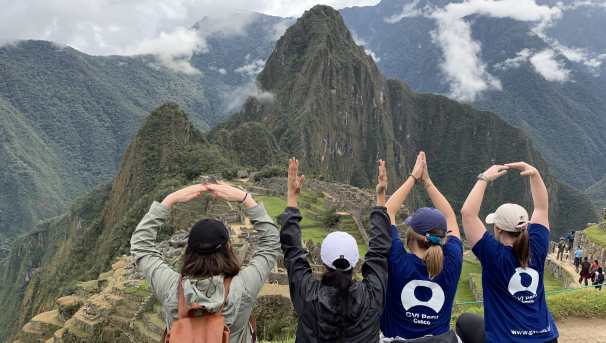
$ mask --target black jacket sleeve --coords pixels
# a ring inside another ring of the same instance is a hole
[[[388,259],[391,247],[390,229],[391,223],[385,207],[376,207],[371,211],[370,218],[369,248],[365,256],[365,261],[362,267],[363,280],[373,307],[379,311],[382,311],[384,305],[387,286],[388,274]]]
[[[299,223],[302,218],[300,211],[296,208],[288,207],[281,216],[280,221],[282,225],[280,236],[281,247],[284,254],[284,263],[287,270],[291,298],[295,311],[300,315],[304,307],[304,303],[317,281],[312,276],[312,270],[307,258],[308,252],[302,248],[301,235],[301,229]]]

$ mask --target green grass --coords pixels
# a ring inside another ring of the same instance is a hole
[[[550,292],[562,289],[563,285],[561,281],[555,278],[555,277],[552,273],[545,271],[544,276],[544,287],[546,292]]]
[[[548,295],[547,300],[549,309],[555,318],[558,319],[569,317],[600,318],[606,318],[606,288],[601,291],[591,288],[569,291],[558,294]]]
[[[305,209],[304,206],[310,198],[302,196],[299,200],[299,205],[303,218],[301,222],[302,235],[303,241],[311,240],[319,245],[328,232],[316,219],[317,214],[312,210],[318,204],[312,204],[312,209]],[[276,218],[282,213],[287,206],[287,204],[285,200],[281,198],[273,196],[258,196],[257,200],[263,204],[271,217]]]
[[[584,232],[589,240],[590,240],[594,243],[603,247],[606,247],[606,230],[604,230],[600,229],[598,225],[594,225],[584,230]]]
[[[463,263],[462,272],[459,281],[455,298],[455,302],[460,302],[475,301],[474,295],[469,285],[470,278],[475,275],[480,276],[481,274],[481,266],[478,260],[471,256],[465,256]]]

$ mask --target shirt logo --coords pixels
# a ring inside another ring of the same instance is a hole
[[[423,280],[412,280],[405,285],[401,293],[401,299],[403,307],[407,311],[411,308],[417,306],[422,306],[430,308],[436,313],[440,313],[445,301],[445,294],[441,287],[436,283]],[[419,300],[415,295],[415,291],[417,287],[426,287],[430,289],[432,294],[430,298],[426,301]]]
[[[516,293],[525,291],[536,295],[539,282],[539,273],[535,269],[518,267],[516,269],[514,274],[511,278],[508,285],[508,290],[510,294],[515,296]],[[522,285],[522,274],[527,274],[531,279],[531,283],[527,286]]]

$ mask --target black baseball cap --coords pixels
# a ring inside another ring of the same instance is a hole
[[[203,219],[194,224],[191,228],[187,243],[188,247],[199,254],[206,255],[216,252],[229,242],[229,230],[223,222],[213,219]]]

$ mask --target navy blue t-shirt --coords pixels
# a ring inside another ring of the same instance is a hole
[[[530,224],[528,228],[530,253],[530,262],[528,268],[521,268],[510,247],[499,242],[490,234],[486,232],[480,241],[475,244],[472,250],[481,262],[484,306],[484,315],[486,335],[486,342],[521,342],[548,342],[558,337],[558,331],[552,316],[547,307],[544,289],[544,265],[549,245],[549,230],[541,224]]]
[[[381,329],[385,337],[398,337],[410,339],[431,335],[439,335],[449,331],[452,308],[458,283],[462,269],[463,251],[461,240],[453,236],[449,236],[443,248],[444,254],[444,269],[434,279],[430,279],[424,262],[415,255],[406,251],[398,233],[397,227],[393,224],[391,228],[392,244],[389,260],[389,274],[386,304],[381,319]]]

